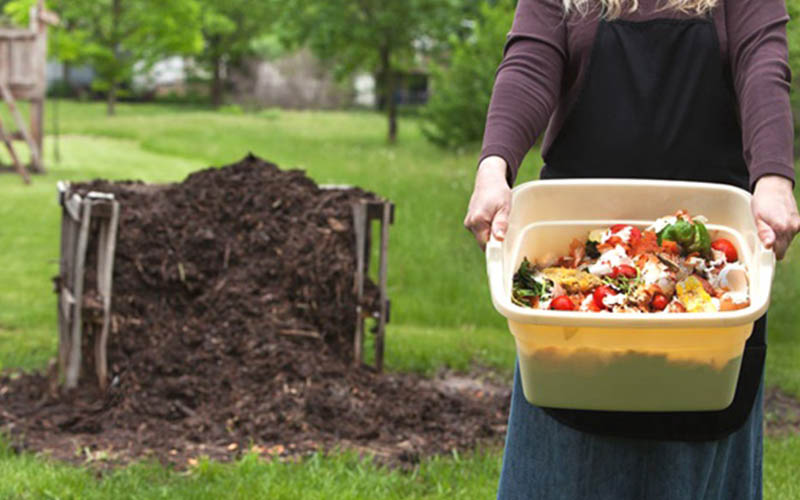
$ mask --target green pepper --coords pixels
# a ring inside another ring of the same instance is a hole
[[[691,244],[686,249],[688,253],[697,252],[704,256],[709,256],[711,252],[711,243],[710,236],[707,229],[703,223],[696,220],[693,225],[694,227],[694,238]]]
[[[660,246],[664,239],[677,242],[685,253],[697,252],[704,256],[709,256],[711,248],[710,237],[706,227],[702,222],[698,221],[690,222],[683,220],[678,221],[662,229],[658,234],[658,242]]]

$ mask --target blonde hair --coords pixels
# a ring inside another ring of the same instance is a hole
[[[614,19],[619,17],[625,13],[635,12],[639,6],[639,0],[562,0],[564,6],[565,12],[575,11],[581,14],[586,14],[593,7],[598,4],[601,6],[603,18]],[[665,10],[673,10],[689,14],[701,15],[705,14],[715,7],[719,0],[664,0],[663,4],[661,8]]]

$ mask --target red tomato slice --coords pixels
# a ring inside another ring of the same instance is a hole
[[[663,311],[667,306],[669,302],[666,296],[660,293],[658,293],[653,296],[651,303],[651,307],[655,310],[659,311]]]
[[[716,250],[723,252],[728,262],[734,262],[738,260],[738,253],[735,247],[731,241],[724,238],[720,238],[711,243],[711,247]]]
[[[612,279],[622,276],[629,279],[634,279],[637,275],[637,270],[633,267],[629,265],[623,264],[622,265],[614,267],[610,275]]]
[[[606,285],[602,285],[594,289],[593,295],[593,304],[601,310],[607,309],[606,305],[603,303],[603,299],[607,296],[613,296],[617,293],[610,287]]]
[[[575,309],[575,305],[566,295],[562,295],[553,299],[550,305],[551,309],[565,311],[570,311]]]

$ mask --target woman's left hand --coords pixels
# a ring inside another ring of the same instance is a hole
[[[773,249],[778,260],[783,259],[790,244],[795,235],[800,231],[800,216],[798,212],[797,204],[792,191],[792,182],[787,178],[776,175],[768,175],[760,178],[756,184],[751,206],[759,236],[766,247]]]

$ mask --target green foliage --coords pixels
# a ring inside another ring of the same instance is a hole
[[[257,41],[272,29],[275,16],[276,4],[270,1],[232,0],[197,0],[201,6],[201,30],[203,41],[203,49],[198,55],[196,60],[212,77],[210,94],[215,105],[219,106],[222,102],[222,93],[224,89],[223,74],[223,67],[241,67],[246,58],[257,53]]]
[[[482,4],[478,22],[471,36],[462,39],[454,38],[452,42],[452,54],[449,61],[433,70],[432,94],[424,112],[426,123],[423,130],[426,136],[435,143],[447,147],[456,147],[476,142],[482,138],[489,103],[497,67],[502,58],[502,49],[513,18],[514,10],[513,1],[503,0],[494,5]]]
[[[55,28],[52,35],[53,51],[61,61],[73,63],[88,63],[93,67],[97,75],[92,85],[93,89],[109,93],[109,113],[113,112],[113,102],[119,91],[120,86],[131,79],[136,64],[139,71],[147,70],[153,63],[169,55],[195,53],[201,50],[202,44],[200,33],[200,6],[197,0],[172,0],[165,2],[158,0],[51,0],[47,5],[61,17],[61,25]],[[29,9],[36,0],[14,0],[5,5],[5,12],[20,23],[26,22]]]
[[[393,141],[396,128],[396,111],[393,91],[398,72],[421,66],[424,55],[438,48],[439,42],[462,23],[461,11],[464,0],[409,0],[397,1],[375,0],[328,0],[321,2],[288,3],[282,0],[272,0],[282,5],[282,36],[289,46],[309,46],[318,57],[332,62],[337,76],[344,77],[358,70],[369,71],[377,77],[379,90],[387,109],[389,121],[389,140]]]
[[[251,45],[253,51],[255,55],[265,60],[274,60],[284,55],[287,51],[286,47],[282,41],[279,34],[275,33],[266,33],[254,39]]]
[[[426,39],[440,37],[451,23],[457,24],[459,20],[453,19],[458,2],[454,0],[407,0],[400,2],[391,2],[380,0],[366,0],[355,2],[348,0],[327,0],[323,2],[305,2],[298,4],[278,1],[285,6],[281,14],[284,25],[282,35],[289,44],[296,46],[307,45],[320,57],[334,62],[342,76],[357,70],[378,71],[380,67],[380,50],[391,50],[393,67],[406,68],[415,65],[415,59]]]

